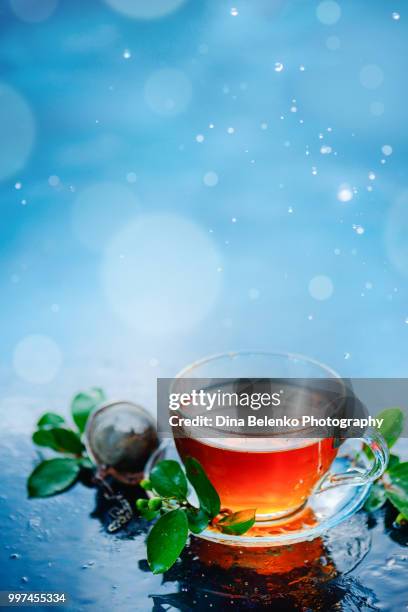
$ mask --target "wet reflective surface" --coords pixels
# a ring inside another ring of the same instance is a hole
[[[2,485],[0,496],[0,563],[1,569],[0,590],[65,591],[70,597],[66,610],[197,610],[226,609],[250,610],[268,607],[277,610],[403,610],[406,606],[406,576],[408,561],[408,533],[391,526],[395,515],[391,509],[380,511],[371,519],[362,511],[324,538],[286,548],[266,550],[233,548],[194,539],[177,564],[163,576],[153,576],[146,565],[144,541],[148,526],[144,521],[134,520],[123,530],[114,534],[107,533],[110,506],[86,476],[72,489],[58,497],[42,500],[28,500],[25,491],[25,479],[36,459],[36,453],[27,437],[20,435],[3,435],[0,450]]]

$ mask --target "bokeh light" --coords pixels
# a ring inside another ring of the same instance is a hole
[[[48,336],[37,334],[27,336],[18,342],[13,353],[13,363],[16,374],[25,381],[36,384],[45,384],[51,382],[57,374],[62,364],[62,354],[58,346],[54,340]]]
[[[382,84],[384,77],[383,71],[379,66],[374,64],[370,64],[363,67],[360,72],[360,81],[363,86],[368,89],[376,89]]]
[[[185,0],[153,0],[149,1],[143,0],[105,0],[108,5],[115,10],[129,17],[139,19],[154,19],[162,17],[175,11],[184,4]]]
[[[312,278],[309,283],[309,292],[312,297],[317,300],[322,301],[329,299],[332,295],[334,290],[333,281],[327,276],[323,275],[319,275]]]
[[[75,236],[82,244],[92,251],[100,251],[106,246],[109,239],[128,219],[134,218],[138,211],[138,200],[128,186],[119,183],[107,182],[101,182],[90,186],[80,192],[74,203],[72,211],[72,225]]]
[[[0,161],[0,181],[10,177],[23,168],[32,150],[35,136],[35,123],[33,115],[30,108],[27,103],[20,94],[7,84],[0,82],[0,132],[1,138]]]
[[[221,276],[217,271],[221,261],[219,252],[209,237],[199,226],[179,215],[144,215],[130,223],[116,234],[106,250],[102,271],[102,281],[106,295],[114,311],[128,324],[137,330],[157,335],[163,333],[189,330],[205,317],[214,306],[221,287]]]
[[[30,23],[36,23],[44,21],[50,17],[56,9],[59,0],[9,0],[11,8],[17,17],[23,21]]]
[[[341,16],[341,9],[338,3],[332,0],[325,0],[318,5],[316,10],[316,14],[319,21],[325,25],[333,25],[338,22]]]
[[[174,116],[184,111],[188,106],[191,100],[192,94],[192,89],[191,82],[183,72],[175,69],[163,69],[155,72],[149,77],[145,84],[144,93],[145,100],[148,107],[156,113],[163,116]]]

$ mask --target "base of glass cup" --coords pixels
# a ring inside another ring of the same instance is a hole
[[[261,514],[255,514],[256,524],[268,522],[268,523],[275,522],[279,522],[283,520],[291,520],[304,510],[307,503],[307,499],[298,506],[283,510],[283,511],[273,513]]]

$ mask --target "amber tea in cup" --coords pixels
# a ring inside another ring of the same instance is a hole
[[[377,432],[358,434],[362,442],[372,450],[373,460],[369,466],[354,469],[344,473],[335,473],[330,470],[338,452],[339,440],[334,438],[332,433],[326,437],[316,437],[316,431],[311,428],[269,435],[262,432],[251,435],[222,430],[178,426],[172,428],[176,446],[182,460],[189,456],[199,461],[220,496],[222,507],[235,511],[255,508],[257,521],[281,519],[294,513],[305,505],[310,496],[340,485],[359,486],[373,481],[382,474],[386,466],[388,455],[386,443]],[[182,371],[174,381],[172,391],[183,391],[196,384],[193,379],[212,380],[225,378],[229,381],[279,379],[294,406],[303,411],[312,407],[327,406],[326,399],[321,405],[322,392],[315,389],[325,389],[327,380],[332,381],[341,390],[344,385],[342,379],[333,371],[312,360],[300,356],[285,354],[243,352],[222,355],[200,361]],[[311,379],[319,379],[324,382],[311,388]],[[188,413],[188,406],[177,411],[181,416]]]

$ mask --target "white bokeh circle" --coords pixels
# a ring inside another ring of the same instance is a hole
[[[192,328],[209,313],[214,306],[221,287],[222,277],[217,271],[221,262],[220,254],[212,241],[202,229],[192,222],[180,216],[162,214],[164,215],[144,215],[130,223],[116,234],[106,250],[102,267],[102,282],[106,296],[113,310],[129,325],[135,329],[152,334],[170,333],[188,330]]]
[[[322,275],[317,275],[310,280],[308,288],[311,296],[315,299],[321,301],[329,299],[332,295],[334,290],[333,282],[328,276]]]
[[[35,121],[31,110],[28,104],[20,94],[7,84],[0,82],[0,136],[1,140],[0,157],[0,181],[10,177],[23,168],[32,150],[35,136]]]
[[[134,218],[138,211],[138,200],[129,187],[125,184],[110,182],[102,182],[91,185],[79,193],[73,205],[72,212],[72,224],[73,232],[78,240],[90,250],[96,252],[102,250],[106,245],[113,233],[129,220]]]
[[[383,71],[378,65],[374,64],[370,64],[362,67],[360,71],[360,81],[361,85],[367,89],[377,89],[382,83],[384,79]]]
[[[387,222],[385,234],[386,249],[388,257],[392,264],[403,276],[408,277],[408,242],[407,238],[408,232],[408,191],[404,191],[397,199],[390,212]]]
[[[9,0],[11,8],[17,17],[23,21],[30,23],[38,23],[44,21],[50,17],[56,9],[59,0]]]
[[[162,69],[152,73],[145,83],[144,92],[145,101],[148,107],[154,112],[162,116],[174,116],[186,110],[191,100],[192,94],[192,86],[190,81],[186,75],[181,71],[176,69]]]
[[[122,14],[135,19],[156,19],[172,13],[184,4],[185,0],[105,0],[106,3],[112,8]]]
[[[38,334],[33,334],[25,337],[19,341],[14,350],[13,355],[13,363],[14,369],[18,376],[27,382],[38,384],[45,384],[51,382],[57,374],[62,364],[62,354],[58,346],[53,339],[47,336]]]
[[[341,9],[338,3],[333,0],[325,0],[319,4],[316,9],[316,15],[319,21],[325,25],[333,25],[338,22],[341,16]]]

